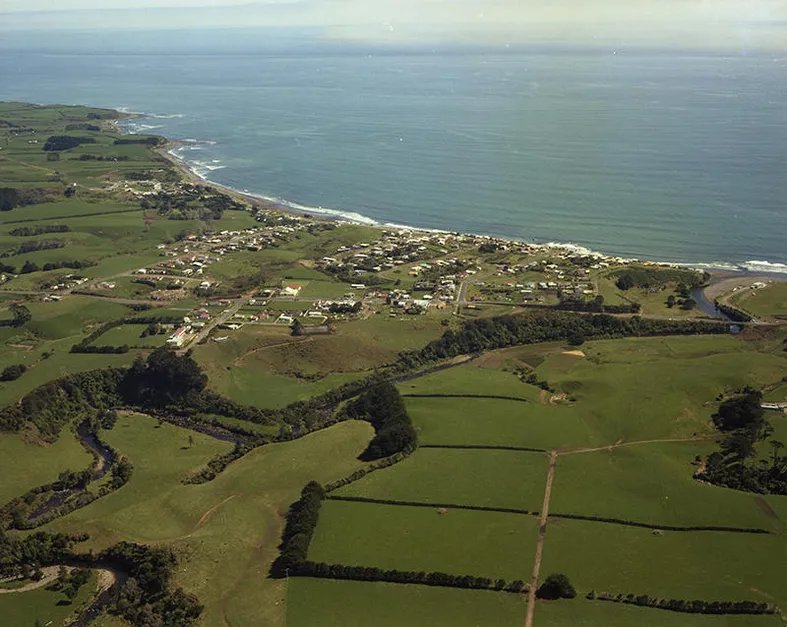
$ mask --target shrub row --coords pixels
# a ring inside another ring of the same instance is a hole
[[[199,470],[183,479],[181,482],[187,485],[194,485],[206,483],[215,479],[217,475],[223,471],[229,464],[243,456],[260,445],[253,442],[236,442],[235,447],[228,453],[215,456],[203,467]]]
[[[405,398],[457,398],[480,399],[504,400],[528,403],[533,402],[527,399],[518,397],[499,395],[469,394],[433,394],[410,393],[401,395]]]
[[[325,485],[325,492],[329,493],[339,488],[359,480],[372,472],[389,467],[409,457],[410,452],[401,452],[376,462],[358,470],[343,478]]]
[[[420,444],[418,448],[445,449],[474,450],[501,450],[527,452],[542,453],[547,453],[545,449],[538,448],[498,445],[464,445],[442,444]]]
[[[694,531],[710,531],[755,534],[770,534],[771,532],[767,530],[759,528],[728,527],[724,526],[701,526],[697,525],[691,526],[658,525],[622,519],[574,514],[569,514],[555,513],[549,512],[549,518],[569,519],[598,522],[615,524],[656,530],[689,532]]]
[[[332,500],[401,506],[454,509],[477,511],[483,511],[526,515],[533,514],[538,514],[538,512],[530,512],[524,509],[491,507],[489,506],[480,506],[457,504],[435,503],[418,502],[386,499],[380,499],[365,497],[333,495],[325,498]]]
[[[351,566],[304,561],[298,564],[290,571],[291,575],[331,579],[407,584],[482,590],[489,590],[513,593],[522,593],[528,591],[528,586],[521,580],[509,581],[469,575],[458,575],[439,572],[384,570],[376,567],[360,566]]]
[[[686,613],[723,615],[732,614],[757,615],[762,614],[775,614],[779,613],[778,607],[769,603],[750,601],[716,601],[669,599],[660,599],[643,594],[639,595],[631,594],[615,594],[604,592],[595,593],[591,591],[586,597],[591,600],[595,600],[622,603]]]

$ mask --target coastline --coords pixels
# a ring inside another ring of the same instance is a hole
[[[426,229],[408,225],[380,223],[360,215],[355,220],[351,214],[319,208],[300,207],[294,204],[236,189],[211,180],[197,172],[189,162],[175,154],[177,150],[192,143],[162,136],[167,142],[153,149],[156,153],[167,160],[185,180],[193,184],[209,187],[256,208],[305,216],[318,221],[336,221],[366,225],[374,228],[407,231],[418,233],[460,233],[456,231],[437,229]],[[571,243],[553,242],[530,242],[485,234],[465,233],[470,236],[514,244],[520,244],[548,249],[570,251],[606,259],[688,268],[707,272],[712,278],[704,290],[709,290],[705,295],[711,302],[722,293],[715,286],[722,286],[724,294],[740,287],[746,287],[759,280],[778,281],[787,281],[787,265],[763,261],[746,262],[754,265],[780,267],[785,265],[785,270],[750,269],[737,264],[720,262],[716,264],[697,262],[654,261],[640,258],[628,258],[591,250],[584,246]],[[118,118],[110,122],[119,133],[130,135],[135,133],[118,124],[121,120],[148,118],[155,118],[152,114],[118,111]]]

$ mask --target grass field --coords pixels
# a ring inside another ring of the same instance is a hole
[[[605,442],[598,439],[572,408],[538,403],[491,399],[457,398],[405,398],[406,406],[419,435],[419,441],[424,444],[454,445],[515,446],[537,448],[581,446],[587,444],[600,444]],[[468,394],[474,389],[466,388]]]
[[[722,616],[686,614],[607,602],[590,601],[582,598],[578,598],[569,602],[561,601],[542,601],[538,603],[537,623],[538,627],[629,627],[633,626],[642,627],[775,627],[783,623],[778,616]]]
[[[83,470],[92,463],[93,459],[70,432],[66,431],[54,444],[48,445],[26,443],[24,438],[17,434],[0,434],[0,504],[4,504],[13,498],[20,496],[33,487],[56,480],[60,472],[67,470]]]
[[[696,455],[706,456],[718,448],[715,443],[686,442],[622,447],[615,450],[560,456],[555,476],[550,511],[554,513],[577,513],[658,524],[684,526],[699,525],[714,525],[779,529],[782,523],[766,515],[757,504],[755,495],[704,484],[692,479],[696,467],[691,463]]]
[[[420,449],[407,459],[386,470],[373,473],[336,491],[337,496],[359,496],[379,499],[523,509],[536,512],[541,506],[547,467],[547,457],[542,454],[513,451],[484,450]]]
[[[297,578],[290,581],[287,604],[287,626],[294,627],[401,627],[405,624],[409,627],[513,627],[521,625],[526,605],[525,599],[521,595],[422,586]]]
[[[195,357],[205,370],[214,389],[240,402],[266,407],[279,407],[308,398],[365,375],[373,369],[393,362],[398,355],[396,337],[400,338],[402,349],[418,346],[438,336],[441,331],[438,321],[422,317],[398,321],[374,315],[370,319],[339,323],[335,335],[293,338],[288,327],[250,325],[229,334],[229,340],[220,343],[210,342],[195,348]],[[289,303],[277,303],[286,307]]]
[[[642,594],[664,598],[719,600],[753,600],[776,603],[782,606],[787,602],[787,589],[784,585],[784,563],[787,547],[784,535],[756,535],[714,532],[665,532],[660,537],[650,530],[584,521],[562,520],[550,522],[542,567],[544,573],[567,572],[580,594],[590,590]]]
[[[763,318],[782,318],[787,317],[787,282],[782,281],[773,283],[765,287],[754,290],[747,290],[734,295],[730,300],[731,304],[741,307],[755,316]]]
[[[272,445],[257,449],[236,462],[212,482],[201,485],[182,485],[179,480],[217,452],[227,450],[231,445],[165,424],[157,428],[157,422],[147,416],[121,416],[115,429],[106,433],[108,442],[130,457],[135,473],[125,487],[49,525],[53,531],[87,531],[92,537],[85,547],[97,549],[120,540],[166,544],[174,547],[181,560],[174,581],[196,595],[207,606],[201,624],[208,626],[220,624],[255,625],[284,624],[286,582],[266,579],[267,571],[277,551],[284,513],[309,479],[327,482],[342,477],[361,465],[356,459],[372,435],[367,423],[347,422],[287,444]],[[194,438],[193,447],[188,448],[188,435]]]
[[[323,502],[319,522],[308,556],[312,561],[416,571],[440,571],[452,574],[467,574],[512,580],[528,578],[531,569],[538,522],[534,517],[506,513],[452,510],[440,514],[439,509],[334,501]]]
[[[468,393],[519,398],[538,402],[539,390],[533,386],[524,384],[511,372],[479,366],[475,361],[471,363],[446,370],[440,371],[399,385],[400,392],[404,395],[417,394],[430,394],[463,395]]]
[[[111,329],[97,338],[92,345],[101,346],[118,346],[127,345],[137,347],[149,347],[153,348],[164,345],[169,334],[164,334],[150,335],[144,338],[140,336],[146,325],[126,324]]]
[[[89,602],[94,595],[97,588],[97,577],[94,573],[88,581],[80,590],[73,602],[68,603],[63,593],[42,588],[21,592],[0,594],[0,614],[4,625],[11,627],[32,627],[37,624],[53,627],[62,625],[85,605]]]

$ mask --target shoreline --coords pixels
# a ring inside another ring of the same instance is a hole
[[[707,272],[712,278],[704,290],[721,283],[731,288],[745,286],[759,279],[787,281],[787,270],[750,269],[738,264],[724,262],[712,263],[690,263],[670,261],[656,261],[639,258],[631,258],[599,252],[574,243],[525,241],[485,234],[468,233],[439,229],[431,229],[399,224],[383,223],[358,215],[358,219],[353,219],[352,214],[318,208],[300,207],[295,204],[236,189],[211,180],[201,174],[184,158],[179,157],[175,152],[180,148],[196,142],[172,139],[162,135],[166,143],[153,149],[156,153],[171,163],[184,179],[193,184],[210,187],[235,199],[261,209],[305,216],[318,221],[336,221],[362,225],[374,228],[423,233],[459,234],[496,241],[573,252],[608,260],[616,260],[685,268]],[[119,117],[111,121],[112,126],[120,133],[127,135],[148,133],[133,133],[118,123],[122,120],[148,118],[154,118],[153,114],[118,111]],[[780,267],[786,265],[765,261],[753,260],[745,263],[776,266]],[[711,289],[710,295],[705,294],[711,302],[720,295]]]

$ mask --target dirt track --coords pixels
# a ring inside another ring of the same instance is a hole
[[[552,451],[550,455],[543,503],[540,517],[539,532],[536,548],[530,585],[528,596],[528,604],[526,618],[525,627],[533,627],[534,620],[536,593],[538,583],[542,557],[544,541],[548,520],[549,506],[556,464],[558,455],[557,451]]]

